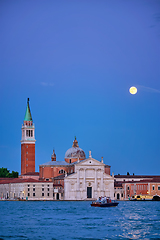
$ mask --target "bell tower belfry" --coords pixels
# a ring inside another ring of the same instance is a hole
[[[29,97],[27,101],[27,106],[24,121],[22,125],[22,130],[21,149],[21,175],[25,174],[26,173],[35,172],[35,133],[35,129],[32,118],[29,103]]]

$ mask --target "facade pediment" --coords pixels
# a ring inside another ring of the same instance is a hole
[[[70,179],[74,179],[77,178],[77,173],[73,173],[69,175],[64,178]]]
[[[87,166],[85,165],[92,166],[103,166],[104,168],[105,164],[103,163],[102,163],[99,161],[93,158],[90,158],[86,159],[82,161],[81,161],[75,165],[80,166],[85,166],[83,165]]]

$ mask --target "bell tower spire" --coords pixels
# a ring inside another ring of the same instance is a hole
[[[31,172],[35,172],[35,133],[35,129],[32,118],[29,103],[29,99],[28,97],[26,110],[25,114],[24,121],[22,125],[22,130],[21,149],[21,175]]]
[[[29,97],[27,101],[27,106],[25,116],[24,121],[32,121],[32,118],[29,104]]]

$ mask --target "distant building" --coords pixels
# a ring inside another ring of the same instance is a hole
[[[29,178],[28,179],[24,179],[16,178],[18,179],[13,179],[1,180],[0,183],[0,199],[7,199],[14,200],[19,199],[24,200],[22,199],[33,200],[53,200],[53,183],[51,182],[41,181]]]
[[[138,195],[150,195],[154,196],[156,195],[160,196],[160,176],[148,175],[115,175],[114,191],[114,195],[115,199],[120,200],[127,200],[132,198],[133,196]]]

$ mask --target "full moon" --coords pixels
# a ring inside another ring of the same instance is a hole
[[[129,89],[129,92],[132,94],[136,94],[137,92],[137,88],[133,86]]]

